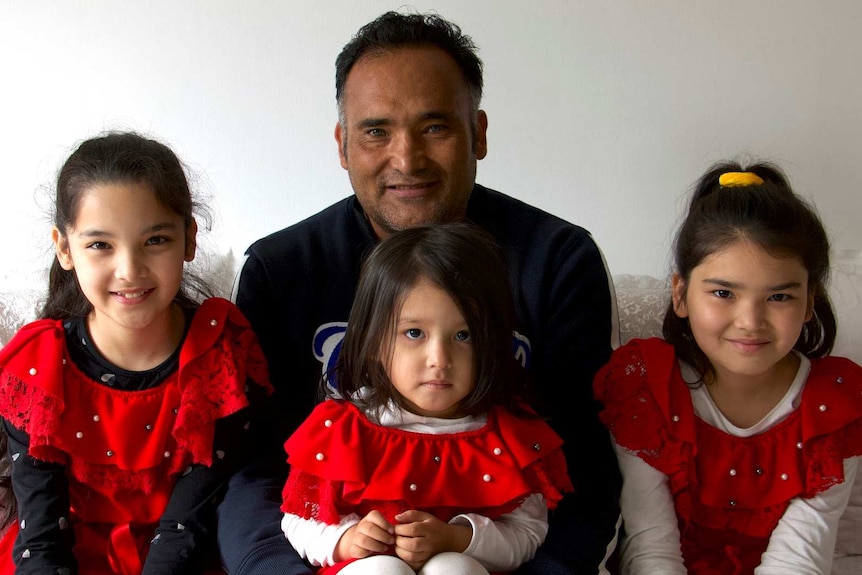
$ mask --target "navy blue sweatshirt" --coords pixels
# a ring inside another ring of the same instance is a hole
[[[592,395],[592,380],[596,371],[608,361],[612,347],[612,287],[600,250],[586,230],[504,194],[476,185],[468,202],[467,218],[490,232],[505,251],[516,308],[519,334],[526,340],[520,351],[534,381],[535,406],[565,442],[564,448],[576,493],[567,497],[551,517],[550,530],[533,567],[528,563],[519,572],[551,572],[538,564],[549,556],[567,566],[570,574],[596,573],[616,532],[620,478],[609,435],[597,418],[598,406]],[[255,330],[267,358],[275,394],[274,457],[285,460],[281,444],[319,402],[319,382],[334,345],[340,340],[351,309],[362,259],[378,241],[355,196],[351,196],[300,222],[259,240],[248,248],[233,298]],[[233,526],[219,537],[228,568],[236,575],[309,572],[300,564],[267,572],[252,564],[274,566],[264,558],[280,555],[284,538],[280,531],[261,532],[260,523],[264,513],[278,521],[278,497],[250,502],[257,492],[236,482],[219,514]],[[254,542],[240,536],[244,522]]]

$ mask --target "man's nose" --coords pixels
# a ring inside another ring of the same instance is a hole
[[[390,160],[393,167],[400,172],[404,174],[411,174],[423,168],[426,156],[425,142],[421,135],[408,132],[404,132],[394,136],[391,145],[391,156]]]

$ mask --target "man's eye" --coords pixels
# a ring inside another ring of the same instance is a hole
[[[150,238],[149,238],[146,243],[148,245],[157,245],[165,243],[170,240],[163,236],[155,236]]]
[[[369,136],[374,137],[382,137],[386,135],[386,131],[380,128],[372,128],[368,130],[367,130],[366,134]]]

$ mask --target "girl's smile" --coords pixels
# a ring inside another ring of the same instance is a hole
[[[695,340],[715,368],[718,383],[765,381],[775,375],[787,361],[794,362],[792,351],[807,320],[811,318],[813,301],[809,291],[807,270],[797,257],[777,257],[746,241],[739,240],[705,258],[692,272],[687,284],[677,275],[673,280],[675,310],[678,316],[688,318]]]

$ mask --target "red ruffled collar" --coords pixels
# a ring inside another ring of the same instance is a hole
[[[542,420],[517,418],[501,408],[489,411],[487,424],[477,430],[454,434],[433,434],[415,433],[371,423],[351,402],[328,400],[317,406],[311,415],[285,443],[292,480],[285,489],[285,511],[334,523],[345,508],[379,507],[380,502],[396,502],[405,509],[435,510],[437,516],[461,512],[495,509],[499,512],[510,511],[531,493],[543,493],[551,508],[561,499],[563,492],[572,490],[561,449],[562,441]],[[334,501],[317,501],[315,493],[327,492],[334,487]]]
[[[245,392],[246,378],[250,378],[270,392],[265,360],[248,323],[236,307],[225,299],[214,298],[204,302],[196,312],[181,351],[179,371],[157,387],[142,391],[117,390],[88,379],[69,359],[62,322],[58,320],[40,320],[24,326],[0,352],[0,415],[30,435],[30,454],[40,459],[68,464],[73,476],[84,482],[122,483],[127,487],[149,492],[164,473],[174,473],[191,463],[211,464],[214,421],[248,405]]]
[[[763,509],[783,504],[797,496],[809,497],[843,481],[843,459],[862,454],[862,368],[846,358],[830,357],[811,360],[811,370],[802,393],[800,405],[789,417],[763,433],[747,438],[735,437],[706,424],[695,416],[689,387],[682,379],[672,346],[657,338],[632,341],[615,352],[610,363],[597,374],[594,385],[597,397],[605,405],[600,417],[611,430],[617,442],[670,477],[672,491],[695,490],[699,501],[705,505],[730,512]]]

